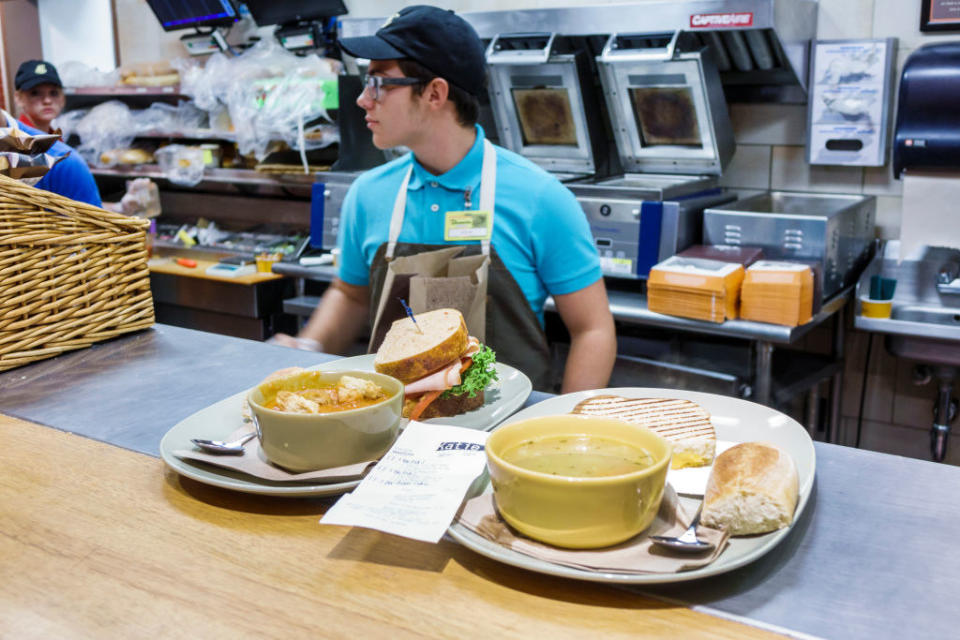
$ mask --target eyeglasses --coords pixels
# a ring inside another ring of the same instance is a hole
[[[390,77],[366,75],[364,79],[364,92],[369,91],[374,101],[380,102],[384,95],[382,88],[389,86],[412,86],[425,83],[421,79],[406,77]]]

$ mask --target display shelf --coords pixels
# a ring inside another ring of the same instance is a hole
[[[110,100],[119,100],[131,106],[138,107],[144,107],[156,102],[162,102],[174,104],[182,100],[191,100],[190,96],[181,94],[179,85],[155,87],[134,86],[77,87],[68,87],[64,89],[67,110],[91,106]]]
[[[253,169],[239,169],[209,168],[205,170],[203,181],[197,187],[205,183],[261,186],[310,185],[315,181],[315,174],[289,173],[269,173],[259,172]],[[130,165],[110,167],[91,167],[91,171],[94,176],[134,179],[143,177],[166,182],[166,175],[157,164],[147,164],[145,165]]]

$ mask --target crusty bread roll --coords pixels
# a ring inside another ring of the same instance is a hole
[[[798,476],[795,464],[791,456],[771,443],[749,442],[733,446],[716,457],[707,485],[701,519],[705,526],[728,529],[732,535],[744,535],[764,533],[788,526],[792,521],[798,498]]]
[[[406,384],[423,377],[453,362],[467,349],[468,333],[462,313],[453,309],[439,309],[429,312],[416,314],[417,327],[408,317],[398,320],[392,324],[375,356],[374,367],[377,372],[395,377]]]

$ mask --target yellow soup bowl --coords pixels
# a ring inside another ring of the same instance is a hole
[[[256,420],[261,449],[269,462],[296,472],[302,472],[343,466],[377,459],[387,451],[396,439],[402,415],[404,385],[393,377],[377,373],[360,371],[302,371],[295,374],[262,383],[249,392],[247,399]],[[372,381],[385,391],[387,397],[373,405],[328,413],[291,413],[266,407],[280,390],[293,391],[336,384],[343,375]]]
[[[640,533],[652,523],[661,503],[672,453],[672,444],[648,429],[615,419],[567,414],[526,419],[499,427],[489,437],[486,446],[488,468],[499,513],[508,524],[526,536],[555,546],[571,548],[597,548],[620,543]],[[611,443],[647,453],[649,465],[637,470],[608,469],[616,475],[583,476],[584,468],[576,469],[578,450],[596,459],[583,444],[590,441]],[[567,442],[577,443],[571,450],[546,460],[558,460],[556,470],[533,470],[531,466],[543,469],[543,464],[514,459],[514,453],[534,442]]]

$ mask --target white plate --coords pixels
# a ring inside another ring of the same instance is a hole
[[[160,454],[165,463],[180,474],[206,484],[248,493],[295,497],[338,495],[351,490],[359,484],[359,480],[339,483],[291,482],[275,482],[261,479],[227,469],[180,459],[172,453],[177,450],[193,448],[190,438],[224,439],[243,425],[243,403],[248,391],[242,391],[193,414],[177,424],[166,433],[160,442]],[[532,390],[531,382],[523,373],[512,367],[497,362],[496,368],[500,379],[499,388],[486,390],[484,405],[477,409],[451,418],[433,419],[446,424],[481,430],[490,430],[523,405]],[[373,371],[373,354],[337,360],[310,367],[317,370],[356,370]]]
[[[702,405],[710,414],[718,439],[739,442],[763,440],[775,444],[790,454],[796,464],[799,478],[799,499],[793,522],[798,520],[807,504],[813,485],[815,470],[815,450],[807,431],[797,422],[774,409],[747,401],[713,394],[654,388],[617,388],[574,393],[551,398],[529,407],[512,416],[508,423],[527,418],[569,413],[578,402],[595,395],[617,395],[630,398],[647,397],[663,397],[687,399]],[[630,584],[654,584],[685,581],[716,575],[736,569],[757,559],[772,549],[788,534],[792,526],[765,535],[731,538],[728,547],[716,561],[702,568],[674,574],[619,574],[587,571],[555,564],[519,553],[498,545],[455,522],[447,531],[453,539],[480,554],[503,563],[541,573],[591,581]],[[680,498],[690,513],[699,506],[699,499]],[[491,491],[488,484],[484,490]]]

